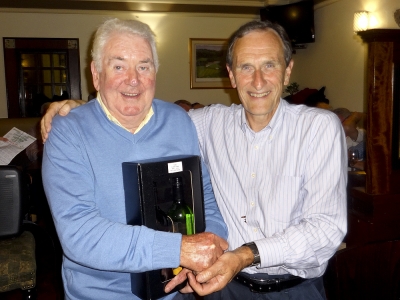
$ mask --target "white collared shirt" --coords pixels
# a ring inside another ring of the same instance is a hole
[[[245,268],[245,272],[254,273],[285,274],[289,273],[307,278],[321,276],[325,270],[329,259],[334,253],[344,237],[347,229],[346,194],[347,172],[347,158],[344,133],[339,120],[332,112],[316,108],[310,108],[303,105],[291,105],[281,99],[279,106],[268,126],[258,132],[251,131],[247,123],[242,105],[229,106],[215,105],[188,112],[196,126],[199,138],[201,152],[210,174],[216,199],[229,231],[229,249],[232,250],[248,242],[255,241],[259,249],[261,261],[260,267]]]

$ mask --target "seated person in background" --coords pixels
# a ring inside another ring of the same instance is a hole
[[[348,149],[349,151],[352,150],[357,150],[359,155],[358,158],[361,162],[362,161],[364,160],[366,156],[365,149],[365,141],[363,141],[358,144],[359,145],[352,146]],[[354,166],[357,168],[360,168],[356,166]]]
[[[192,105],[189,101],[182,99],[180,100],[178,100],[174,102],[177,105],[181,107],[186,111],[188,112],[191,108],[192,110]]]
[[[299,105],[300,104],[304,104],[304,102],[310,95],[315,93],[319,91],[316,89],[305,88],[293,94],[288,95],[282,99],[285,99],[288,103],[293,104]]]
[[[205,107],[204,105],[197,102],[196,102],[192,104],[189,101],[181,99],[174,102],[176,104],[179,106],[180,106],[188,112],[191,109],[196,109]]]
[[[187,114],[173,104],[154,99],[158,61],[153,31],[147,25],[135,20],[110,19],[102,24],[96,32],[93,47],[91,69],[94,86],[98,92],[97,99],[73,110],[64,118],[56,116],[52,123],[52,128],[45,145],[43,161],[43,183],[64,254],[62,272],[66,299],[138,299],[131,291],[130,273],[169,268],[183,267],[198,272],[212,265],[227,248],[227,230],[215,200],[207,168],[203,164],[203,180],[205,208],[206,232],[188,236],[177,233],[156,231],[144,226],[131,226],[126,224],[125,200],[122,171],[122,162],[134,161],[176,155],[200,155],[195,126]],[[184,299],[182,294],[174,293],[162,299]]]
[[[365,143],[366,133],[365,129],[359,128],[358,125],[363,118],[363,114],[359,112],[351,112],[346,108],[337,108],[332,111],[339,117],[342,124],[344,131],[346,135],[346,144],[348,149],[356,147],[359,151],[360,155],[360,160],[363,160],[365,157]],[[364,163],[360,161],[355,167],[358,169],[364,170]]]
[[[329,101],[324,94],[325,90],[325,87],[323,87],[315,93],[312,94],[305,99],[304,104],[310,107],[316,107],[329,110],[332,110],[332,106],[329,105]]]
[[[196,102],[192,104],[192,108],[195,109],[206,107],[202,104],[197,102]]]
[[[316,107],[329,110],[332,110],[332,108],[329,104],[329,101],[324,94],[325,90],[325,87],[323,87],[319,90],[315,89],[306,88],[292,95],[289,95],[284,98],[286,100],[291,104],[295,104],[297,105],[302,104],[306,105],[310,107]]]
[[[358,127],[358,123],[362,120],[363,114],[359,112],[351,112],[346,108],[337,108],[332,111],[339,117],[346,135],[346,143],[348,148],[352,147],[357,145],[365,139],[365,130]]]
[[[40,170],[43,151],[43,141],[39,138],[33,142],[25,149],[17,154],[11,161],[8,165],[14,165],[20,167],[22,171]],[[34,137],[40,137],[40,124],[39,122],[34,126],[25,132]],[[0,140],[6,142],[8,141],[8,139],[0,136]]]

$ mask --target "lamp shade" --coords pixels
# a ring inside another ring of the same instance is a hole
[[[354,32],[356,32],[368,30],[369,26],[369,12],[367,11],[357,11],[359,12],[355,12],[354,17],[353,28]]]

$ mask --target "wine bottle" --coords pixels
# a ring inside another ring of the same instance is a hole
[[[183,186],[182,177],[172,177],[172,185],[173,203],[168,211],[168,215],[173,221],[174,232],[179,232],[186,235],[194,234],[194,224],[193,212],[191,208],[185,203],[184,196],[184,191]]]

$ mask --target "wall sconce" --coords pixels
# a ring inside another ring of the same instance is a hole
[[[362,31],[368,30],[369,26],[369,12],[367,11],[359,11],[354,14],[354,16],[353,29],[355,33]]]

